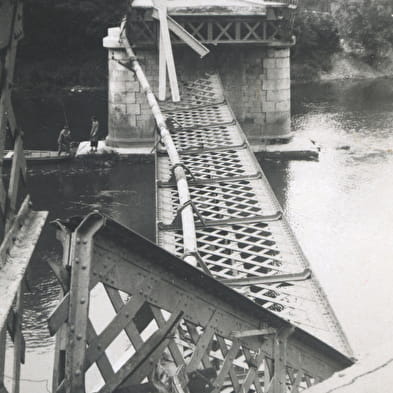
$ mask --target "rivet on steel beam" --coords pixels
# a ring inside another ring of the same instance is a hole
[[[75,331],[74,325],[71,325],[70,327],[70,331],[73,332]]]
[[[80,244],[80,238],[79,237],[76,239],[76,243],[79,244]]]
[[[74,261],[75,261],[76,264],[79,264],[79,259],[77,256]]]
[[[83,304],[86,302],[85,298],[81,298],[80,303]]]
[[[83,240],[83,244],[87,244],[87,240]]]
[[[125,317],[128,318],[129,318],[129,313],[125,313]]]
[[[81,371],[82,370],[78,369],[75,371],[75,375],[77,376],[81,375]]]
[[[82,338],[82,337],[79,333],[77,336],[77,340],[81,340]]]
[[[82,265],[82,270],[86,270],[87,266],[88,265]]]

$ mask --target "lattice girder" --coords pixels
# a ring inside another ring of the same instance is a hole
[[[268,182],[227,102],[217,104],[201,101],[200,107],[185,110],[180,101],[178,108],[171,104],[172,109],[165,112],[166,119],[173,126],[170,131],[181,156],[182,163],[187,170],[188,187],[194,212],[198,253],[202,260],[199,264],[201,268],[206,269],[219,280],[256,278],[277,275],[299,274],[310,268],[282,212],[281,208]],[[309,277],[303,281],[244,285],[235,289],[263,307],[287,319],[345,353],[351,353],[345,336],[338,324],[327,300],[315,277]],[[181,258],[184,254],[183,237],[179,215],[180,207],[177,189],[173,180],[171,162],[162,147],[156,156],[157,200],[157,243]],[[208,75],[206,79],[210,88],[217,91],[216,96],[223,96],[223,89],[218,76]],[[232,140],[215,138],[216,133],[229,132]],[[195,86],[202,84],[200,78]],[[208,143],[208,135],[212,135]]]
[[[182,365],[188,378],[187,387],[190,380],[201,375],[210,375],[207,382],[215,393],[233,390],[282,393],[284,389],[278,389],[278,379],[295,392],[304,379],[295,377],[304,374],[313,382],[321,381],[351,362],[338,352],[282,319],[275,316],[234,291],[112,220],[97,213],[92,213],[76,226],[74,220],[63,237],[65,245],[72,245],[65,264],[71,267],[70,291],[50,319],[52,329],[61,331],[61,326],[68,326],[65,339],[66,347],[65,379],[58,388],[73,393],[78,385],[82,392],[85,374],[95,366],[102,383],[93,391],[102,393],[124,388],[136,391],[143,385],[157,386],[156,371],[162,368],[169,376]],[[98,303],[91,294],[99,286],[105,288],[103,292],[114,306],[114,313],[103,312],[104,302],[100,294]],[[125,334],[127,346],[116,350],[116,360],[122,363],[116,365],[110,355],[111,347],[121,334]],[[91,318],[95,315],[108,316],[108,321],[101,327]],[[81,297],[87,290],[90,294],[85,298]]]
[[[271,44],[287,46],[294,44],[291,40],[293,21],[293,13],[289,13],[287,18],[280,18],[273,20],[269,20],[263,15],[255,17],[183,17],[177,16],[173,18],[190,34],[203,44],[254,44],[271,45]],[[147,46],[156,45],[158,34],[158,22],[150,17],[143,19],[135,19],[129,23],[129,36],[135,46]],[[171,33],[171,40],[173,45],[184,44],[175,34]]]

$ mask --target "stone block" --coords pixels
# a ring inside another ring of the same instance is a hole
[[[136,102],[136,93],[134,92],[128,92],[123,95],[123,99],[126,104],[135,104]]]
[[[278,111],[274,112],[270,112],[266,113],[266,122],[269,123],[280,123],[287,122],[290,118],[290,114],[288,111],[276,112]]]
[[[270,112],[275,112],[276,110],[276,106],[275,102],[267,102],[267,101],[262,103],[262,108],[263,112],[267,113]]]
[[[275,103],[276,111],[290,111],[290,100],[284,100],[286,101],[282,101]]]
[[[281,48],[279,49],[268,49],[267,53],[267,57],[270,58],[286,58],[290,57],[290,50],[287,48]]]
[[[272,58],[267,58],[263,60],[263,68],[265,69],[274,68],[272,69],[276,68],[276,59]]]
[[[133,115],[137,115],[141,114],[141,109],[140,104],[136,104],[138,103],[134,104],[128,104],[126,105],[126,109],[127,113]]]
[[[275,101],[273,102],[288,100],[290,99],[290,89],[288,88],[286,89],[276,90],[272,90],[266,91],[266,101]]]
[[[290,59],[288,58],[277,58],[279,59],[275,59],[275,63],[277,68],[285,68],[289,69],[290,67]]]
[[[265,80],[263,83],[262,89],[267,91],[272,90],[281,90],[285,89],[290,88],[290,79],[280,79],[276,80]]]
[[[290,73],[289,68],[274,68],[269,69],[266,69],[265,72],[265,76],[264,74],[265,80],[285,79],[289,79],[290,77]]]
[[[130,81],[126,81],[124,85],[126,91],[139,92],[140,92],[140,85],[138,81],[132,80],[128,80]]]

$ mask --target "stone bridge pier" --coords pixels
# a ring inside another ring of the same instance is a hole
[[[250,142],[258,152],[268,140],[280,140],[284,142],[291,138],[290,111],[290,48],[294,42],[292,35],[293,14],[296,7],[292,2],[268,3],[255,6],[232,0],[227,3],[233,3],[226,7],[204,6],[203,9],[197,5],[198,1],[194,0],[181,7],[168,6],[168,14],[189,33],[209,48],[210,52],[203,59],[176,36],[172,34],[172,44],[178,80],[193,80],[209,72],[220,72],[227,98]],[[108,51],[109,74],[108,83],[109,119],[107,145],[113,147],[135,147],[150,146],[153,142],[155,124],[149,107],[132,72],[120,64],[128,59],[120,43],[120,28],[110,28],[103,42]],[[159,24],[148,0],[134,0],[127,28],[129,39],[135,47],[135,51],[155,93],[158,94],[158,38]]]

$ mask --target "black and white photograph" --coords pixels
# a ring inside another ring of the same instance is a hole
[[[393,0],[0,0],[0,393],[393,393]]]

